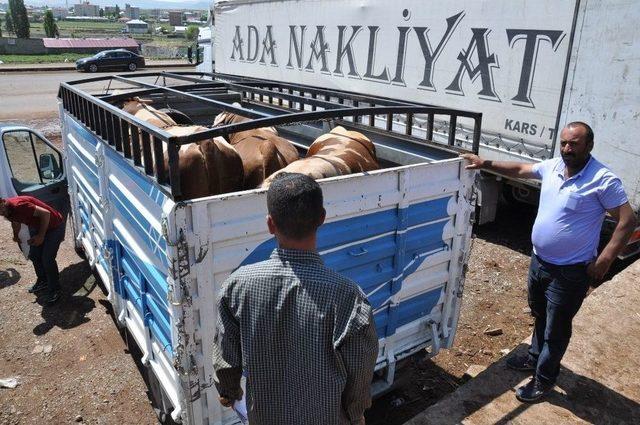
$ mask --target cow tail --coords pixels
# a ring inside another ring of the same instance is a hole
[[[272,174],[282,168],[281,162],[279,160],[279,153],[276,147],[274,142],[270,140],[265,140],[260,144],[259,149],[262,157],[263,163],[263,171],[264,175],[263,178],[265,179]]]

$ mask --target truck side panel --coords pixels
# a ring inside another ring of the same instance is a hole
[[[76,237],[82,244],[90,262],[95,267],[109,292],[109,298],[118,322],[126,327],[143,353],[142,362],[150,368],[170,402],[177,409],[183,402],[178,375],[173,364],[175,342],[179,339],[174,324],[175,311],[169,303],[170,260],[167,255],[167,241],[163,233],[163,219],[173,207],[173,201],[150,180],[135,170],[131,164],[70,115],[63,113],[63,137],[67,154],[72,213],[75,221]]]
[[[595,133],[594,156],[609,167],[621,178],[632,205],[636,211],[640,211],[640,146],[635,135],[640,134],[640,115],[637,110],[640,103],[640,34],[636,25],[640,20],[640,3],[633,1],[608,0],[597,2],[586,2],[578,18],[578,27],[570,64],[569,78],[561,118],[561,127],[572,121],[584,121],[591,125]]]
[[[462,282],[462,269],[458,263],[465,255],[469,245],[472,173],[463,169],[461,160],[453,159],[431,164],[422,164],[378,171],[365,175],[354,175],[321,181],[328,221],[320,228],[318,245],[325,264],[355,280],[367,295],[375,311],[375,322],[380,341],[377,366],[391,383],[397,361],[429,345],[434,355],[440,347],[451,345],[455,331],[455,319]],[[203,389],[200,399],[193,402],[195,423],[226,424],[235,419],[228,409],[221,409],[212,382],[211,350],[217,317],[215,298],[227,276],[239,266],[265,260],[275,247],[275,241],[266,229],[266,191],[252,191],[239,194],[219,196],[186,204],[183,223],[193,255],[191,269],[191,290],[194,322],[193,355],[199,360],[197,381],[193,385]]]
[[[420,103],[479,111],[483,113],[482,155],[494,159],[545,159],[553,155],[553,146],[565,75],[577,1],[485,0],[454,2],[407,0],[400,2],[327,0],[323,1],[239,1],[216,2],[214,7],[216,72],[355,92]],[[435,133],[446,140],[449,123],[436,117]],[[468,144],[464,119],[456,124],[463,128],[458,139],[460,144]]]

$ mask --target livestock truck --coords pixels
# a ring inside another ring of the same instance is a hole
[[[199,65],[199,70],[349,91],[445,107],[474,110],[484,113],[479,155],[492,160],[537,161],[559,156],[558,132],[568,123],[576,120],[588,122],[595,130],[594,155],[620,176],[636,214],[640,212],[640,145],[633,135],[640,134],[640,34],[636,28],[640,18],[640,2],[632,0],[474,0],[452,1],[418,0],[384,1],[358,0],[288,1],[235,0],[211,3],[209,30],[200,42],[208,59]],[[479,224],[494,221],[499,198],[537,206],[540,183],[482,172],[479,184]],[[457,146],[470,147],[472,126],[462,118],[452,122],[441,117],[432,122],[420,116],[407,123],[398,115],[393,126],[413,126],[413,133],[433,132],[433,141],[445,141],[455,127]],[[632,237],[623,258],[640,251],[640,226]],[[614,226],[607,219],[603,239]]]
[[[186,424],[225,425],[239,423],[235,412],[220,405],[213,381],[212,347],[217,317],[216,296],[227,276],[238,267],[266,259],[277,244],[266,228],[266,193],[263,188],[192,199],[182,196],[177,160],[181,145],[245,130],[273,126],[304,155],[313,140],[338,125],[363,133],[375,144],[380,170],[322,179],[327,218],[318,235],[318,249],[326,265],[353,279],[363,289],[372,305],[379,344],[373,392],[378,395],[391,387],[399,363],[413,355],[431,356],[452,345],[458,321],[475,202],[474,172],[467,170],[459,153],[472,151],[455,146],[455,133],[443,144],[395,124],[394,117],[402,116],[406,123],[420,116],[471,120],[476,149],[480,139],[482,114],[465,110],[441,108],[351,92],[239,77],[183,72],[158,72],[95,77],[61,84],[58,95],[63,147],[62,152],[37,132],[21,126],[0,126],[0,196],[33,195],[68,211],[71,232],[66,236],[85,257],[103,282],[117,322],[140,349],[158,414]],[[149,100],[155,108],[170,107],[209,129],[188,136],[176,137],[118,108],[124,100],[135,96]],[[250,118],[247,122],[211,128],[215,116],[225,110]]]

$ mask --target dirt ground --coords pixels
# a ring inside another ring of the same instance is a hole
[[[81,422],[95,424],[149,424],[156,423],[142,369],[137,362],[139,355],[128,351],[124,337],[117,329],[108,302],[87,265],[75,254],[68,236],[58,256],[60,266],[63,297],[56,306],[42,306],[42,300],[26,292],[35,278],[31,264],[27,262],[12,241],[9,222],[0,219],[0,246],[4,247],[0,264],[0,378],[18,377],[19,385],[14,389],[0,389],[0,424]],[[527,309],[525,281],[531,247],[529,237],[535,213],[534,209],[502,206],[496,223],[475,229],[459,324],[454,346],[429,360],[413,359],[398,372],[396,388],[375,401],[366,416],[369,425],[400,425],[465,382],[464,372],[472,365],[488,366],[516,346],[530,333],[533,322]],[[56,120],[46,119],[28,123],[58,140]],[[489,336],[484,333],[488,328],[501,330],[501,335]]]

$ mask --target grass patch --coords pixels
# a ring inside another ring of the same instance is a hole
[[[57,25],[60,30],[71,30],[76,29],[89,30],[112,29],[116,29],[118,30],[125,27],[125,24],[120,22],[87,22],[65,21],[56,21]]]
[[[72,65],[76,60],[84,57],[91,56],[90,54],[70,53],[64,53],[62,54],[32,55],[0,55],[0,60],[6,64],[27,64],[50,63],[64,63],[66,58]]]

